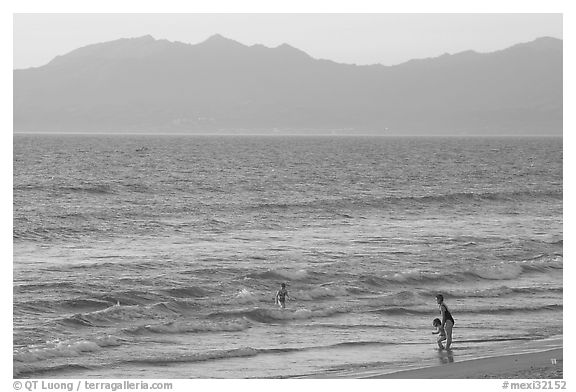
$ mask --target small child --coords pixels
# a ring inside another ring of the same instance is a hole
[[[285,303],[287,298],[291,298],[290,297],[286,288],[286,284],[282,282],[280,290],[277,291],[275,298],[275,302],[283,309],[285,308]]]
[[[431,333],[434,334],[439,334],[437,341],[438,346],[440,349],[444,349],[444,347],[441,342],[446,340],[446,332],[444,328],[440,319],[436,318],[433,321],[433,325],[436,329],[437,330]]]

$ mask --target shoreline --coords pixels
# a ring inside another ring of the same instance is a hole
[[[397,365],[393,367],[386,365],[364,370],[310,374],[292,377],[288,378],[313,379],[560,379],[564,378],[563,367],[563,335],[555,335],[542,339],[538,339],[511,345],[501,346],[495,350],[493,346],[482,353],[474,355],[467,354],[463,355],[457,347],[455,351],[437,350],[438,358],[433,363],[425,361],[421,363],[410,366]]]
[[[480,379],[491,378],[514,379],[563,379],[563,348],[554,348],[542,351],[517,354],[501,355],[467,360],[445,364],[361,377],[367,379]],[[556,363],[552,363],[554,358]]]

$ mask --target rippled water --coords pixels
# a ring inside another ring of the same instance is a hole
[[[506,347],[520,348],[536,339],[562,335],[562,138],[429,138],[98,136],[14,135],[14,373],[20,377],[280,377],[313,374],[348,374],[374,368],[389,369],[477,356]],[[430,321],[438,315],[434,296],[441,291],[456,320],[453,359],[437,354]],[[281,282],[287,282],[292,300],[284,311],[274,306],[273,297]]]

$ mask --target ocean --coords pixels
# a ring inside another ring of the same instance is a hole
[[[15,134],[13,140],[13,374],[19,378],[229,378],[354,377],[372,372],[387,372],[502,353],[521,352],[561,344],[563,312],[563,138],[392,137],[73,135]],[[441,293],[455,319],[453,351],[437,351],[431,320],[439,316],[435,294]],[[285,281],[291,298],[283,310],[273,303],[274,294]]]

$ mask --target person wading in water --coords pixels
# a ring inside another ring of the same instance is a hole
[[[289,298],[288,292],[286,288],[286,284],[282,282],[280,290],[277,291],[275,298],[275,302],[283,309],[285,308],[285,303],[287,298]]]
[[[441,327],[445,329],[446,334],[446,338],[445,349],[449,350],[452,342],[452,331],[454,324],[454,319],[451,314],[447,307],[444,303],[444,298],[442,294],[436,295],[436,300],[438,304],[441,315]]]

